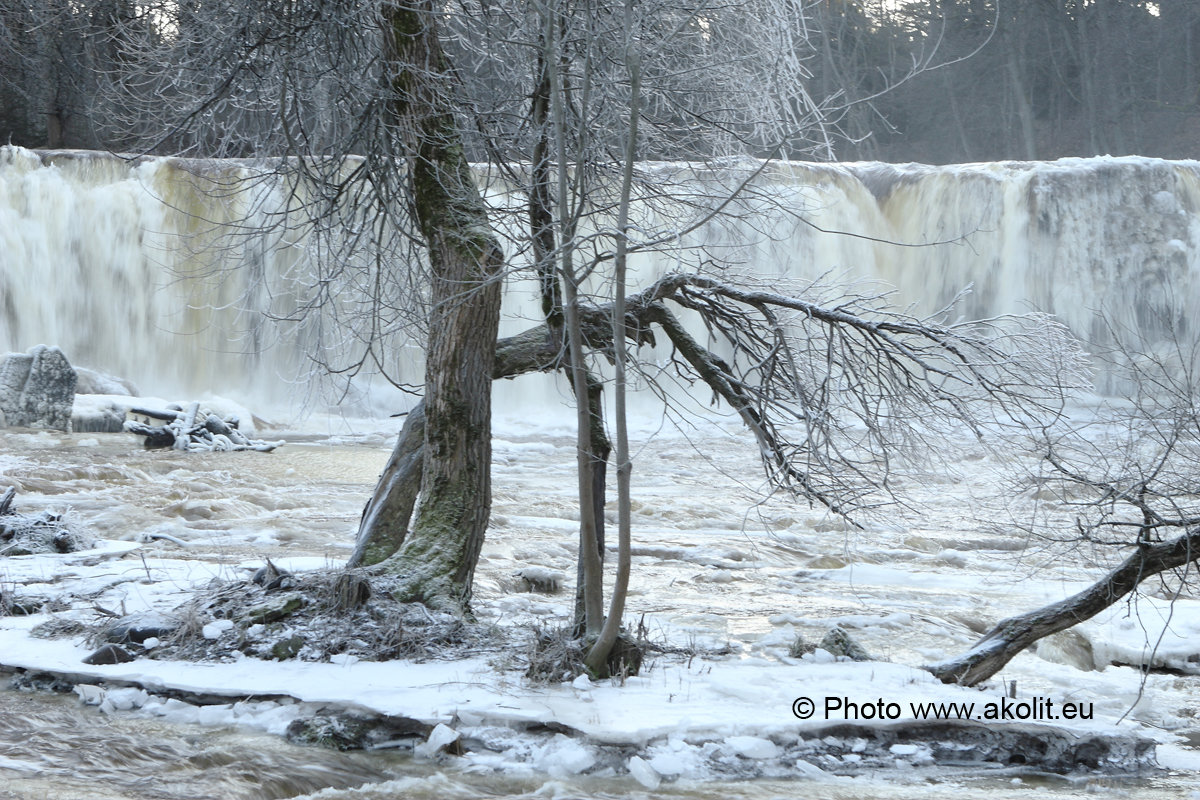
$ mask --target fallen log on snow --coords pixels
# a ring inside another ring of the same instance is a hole
[[[240,431],[238,417],[221,418],[200,406],[200,402],[193,402],[184,410],[132,407],[124,424],[124,431],[145,437],[144,443],[147,448],[171,448],[191,452],[230,451],[251,450],[263,452],[270,452],[285,442],[251,439]]]
[[[1091,586],[1063,600],[1030,612],[1005,619],[998,623],[964,655],[923,667],[944,682],[974,686],[991,677],[1024,649],[1042,638],[1066,629],[1091,618],[1132,592],[1147,578],[1200,560],[1200,528],[1193,527],[1186,533],[1164,542],[1142,544],[1117,567]]]

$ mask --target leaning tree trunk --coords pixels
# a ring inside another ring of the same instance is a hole
[[[1200,559],[1200,527],[1169,542],[1142,545],[1119,566],[1091,587],[1064,600],[1031,612],[1002,620],[965,655],[925,667],[943,682],[972,686],[986,680],[1005,666],[1013,657],[1041,638],[1069,628],[1094,616],[1134,590],[1146,578]]]
[[[424,402],[414,405],[407,416],[396,445],[371,498],[363,512],[355,548],[347,564],[349,568],[373,565],[383,561],[398,551],[406,538],[411,517],[420,489],[423,472],[425,421]]]
[[[459,610],[465,609],[490,512],[491,386],[499,320],[502,253],[489,224],[486,207],[475,185],[449,102],[450,72],[439,43],[432,0],[419,0],[415,3],[384,3],[385,67],[394,70],[392,109],[402,136],[408,138],[413,213],[428,249],[432,285],[425,387],[425,431],[421,489],[415,524],[398,552],[381,565],[399,577],[398,598]]]

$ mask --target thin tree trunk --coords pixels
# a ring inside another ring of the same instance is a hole
[[[603,620],[602,574],[595,512],[596,505],[592,467],[597,457],[592,448],[592,416],[588,402],[590,374],[586,362],[581,302],[579,296],[579,278],[573,260],[575,220],[571,209],[567,160],[565,93],[564,81],[555,45],[557,20],[555,14],[547,12],[543,39],[544,57],[549,79],[550,112],[557,160],[557,199],[560,246],[557,259],[563,287],[563,307],[569,370],[577,409],[577,467],[580,514],[580,561],[583,566],[583,599],[585,636],[598,636]],[[581,182],[586,176],[577,172],[574,179]]]
[[[625,327],[629,215],[632,191],[633,172],[637,149],[640,108],[639,98],[641,73],[639,56],[634,39],[633,0],[626,0],[624,13],[625,33],[625,59],[631,82],[630,117],[624,159],[620,202],[617,221],[618,233],[614,263],[614,297],[612,314],[614,378],[613,384],[616,437],[616,468],[618,499],[618,564],[608,615],[598,638],[585,657],[585,665],[594,675],[607,675],[609,657],[620,633],[620,625],[623,618],[631,568],[631,500],[630,489],[631,467],[627,425],[626,393],[627,389]]]
[[[1005,619],[992,628],[970,651],[956,658],[927,666],[927,670],[944,682],[972,686],[986,680],[1005,666],[1013,657],[1041,638],[1069,628],[1094,616],[1133,591],[1146,578],[1200,559],[1200,528],[1168,542],[1142,545],[1119,566],[1095,584],[1071,597],[1032,612]]]
[[[563,294],[555,261],[557,244],[554,228],[551,157],[551,115],[553,80],[552,60],[556,56],[548,45],[550,32],[543,31],[537,61],[537,78],[531,98],[531,119],[539,133],[532,152],[529,215],[532,243],[541,292],[542,307],[552,345],[562,348],[564,359],[566,355]],[[583,379],[588,388],[586,397],[576,396],[576,402],[587,404],[590,419],[587,475],[592,487],[590,519],[597,557],[603,564],[605,532],[604,510],[606,495],[607,461],[611,447],[604,428],[601,381],[588,371]],[[584,558],[577,559],[575,617],[575,636],[582,636],[586,625],[585,587],[586,583]],[[584,547],[584,533],[581,525],[580,548]]]
[[[392,76],[394,118],[409,143],[414,218],[428,247],[432,284],[429,340],[426,355],[424,460],[416,523],[399,550],[383,567],[401,577],[398,598],[463,611],[469,600],[473,576],[490,513],[491,387],[496,354],[503,258],[466,158],[449,101],[449,69],[439,45],[432,0],[419,0],[414,4],[385,3],[382,10],[385,26],[385,64],[396,73]]]

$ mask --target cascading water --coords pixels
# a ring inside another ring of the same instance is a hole
[[[956,313],[967,318],[1038,309],[1056,314],[1086,341],[1102,345],[1109,337],[1101,312],[1115,325],[1153,341],[1186,332],[1192,310],[1200,305],[1200,163],[1103,157],[1044,163],[1002,163],[939,167],[863,163],[778,165],[755,181],[754,194],[773,203],[747,202],[749,216],[711,224],[681,241],[678,253],[659,253],[637,265],[643,284],[681,260],[686,247],[700,243],[727,253],[742,269],[767,277],[867,279],[894,286],[896,304],[936,312],[970,286]],[[293,395],[310,366],[309,354],[337,339],[325,319],[279,326],[268,319],[292,316],[312,287],[309,244],[300,226],[277,225],[286,215],[289,194],[270,181],[255,181],[242,191],[213,191],[254,175],[249,164],[152,159],[126,160],[102,153],[38,153],[6,146],[0,152],[0,351],[26,349],[37,343],[57,344],[75,362],[129,378],[150,393],[236,392],[276,400]],[[518,282],[508,291],[506,333],[537,321],[532,290]],[[727,175],[712,171],[690,174],[692,184],[729,180]],[[262,234],[228,237],[229,232],[257,229]]]

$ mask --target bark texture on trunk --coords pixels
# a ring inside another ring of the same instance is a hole
[[[414,507],[419,493],[423,471],[425,423],[424,402],[415,405],[408,414],[390,458],[372,496],[363,512],[355,548],[347,564],[348,568],[370,566],[383,561],[398,551],[406,538]]]
[[[1131,592],[1146,578],[1200,559],[1200,528],[1167,542],[1142,545],[1120,565],[1090,587],[1064,600],[1024,614],[1005,619],[992,628],[970,651],[956,658],[930,665],[925,668],[944,682],[973,686],[991,677],[1024,649],[1044,637],[1071,627],[1094,616]]]
[[[412,156],[410,161],[413,213],[427,247],[432,283],[424,404],[425,426],[422,478],[415,524],[397,553],[384,562],[384,568],[400,577],[399,598],[462,611],[468,603],[474,571],[490,512],[491,384],[496,353],[503,257],[462,147],[450,99],[450,70],[440,47],[431,0],[411,3],[387,3],[383,8],[386,47],[385,60],[392,72],[394,118]]]
[[[406,538],[421,485],[423,472],[425,427],[424,402],[420,402],[410,411],[379,482],[362,515],[355,548],[347,567],[369,566],[383,561],[397,552]],[[547,338],[547,325],[541,325],[516,335],[499,340],[496,344],[492,379],[512,378],[529,373],[552,371],[560,366],[560,347]]]

